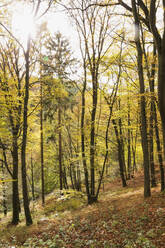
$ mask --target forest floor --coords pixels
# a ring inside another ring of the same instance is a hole
[[[91,205],[86,205],[82,194],[75,194],[74,197],[68,197],[59,200],[51,193],[47,198],[44,209],[39,202],[33,207],[33,214],[34,224],[28,227],[24,223],[23,219],[18,226],[14,227],[9,224],[10,215],[7,219],[1,219],[0,224],[0,247],[7,248],[23,247],[66,248],[115,248],[165,248],[165,194],[160,192],[160,185],[152,189],[152,197],[145,199],[143,197],[143,173],[137,173],[134,178],[128,181],[128,186],[124,188],[121,187],[121,182],[117,180],[105,183],[104,191],[101,191],[98,203]]]

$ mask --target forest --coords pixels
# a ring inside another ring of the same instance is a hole
[[[165,1],[154,0],[14,0],[2,0],[0,6],[0,247],[52,247],[127,248],[163,248],[165,240],[165,204],[164,200],[165,184],[164,166],[165,156]],[[67,35],[55,28],[58,23],[58,13],[62,13],[70,27]],[[52,18],[53,22],[51,29],[49,22]]]

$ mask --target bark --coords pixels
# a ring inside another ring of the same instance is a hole
[[[153,122],[154,118],[153,120],[154,115],[153,117],[154,109],[154,103],[151,99],[150,114],[150,120],[149,135],[149,146],[150,150],[149,148],[150,154],[150,161],[151,177],[151,187],[156,187],[156,181],[155,172],[154,157],[153,136]]]
[[[32,224],[32,220],[29,205],[28,190],[27,183],[27,179],[26,172],[27,174],[26,165],[26,153],[27,137],[27,133],[28,125],[27,121],[28,113],[28,109],[29,91],[29,59],[30,43],[30,39],[29,37],[27,51],[25,54],[26,67],[25,86],[24,107],[23,105],[23,130],[22,139],[21,156],[21,160],[22,168],[21,166],[22,174],[22,183],[23,199],[24,209],[26,221],[26,224],[27,226]]]
[[[41,159],[41,184],[42,200],[42,204],[44,207],[45,201],[45,194],[44,177],[44,152],[43,141],[44,143],[43,138],[43,92],[42,81],[40,84],[40,98],[41,102],[40,109],[40,143]]]
[[[152,187],[156,187],[155,167],[154,162],[154,147],[153,138],[154,134],[153,132],[154,126],[155,106],[155,99],[156,101],[154,94],[155,73],[156,65],[155,67],[156,60],[155,62],[156,50],[155,45],[153,45],[153,61],[151,67],[151,72],[150,74],[149,68],[149,64],[145,50],[145,47],[143,48],[146,62],[147,72],[148,77],[149,81],[150,91],[151,95],[150,110],[150,116],[149,133],[149,144],[150,160],[151,178],[151,185]],[[144,47],[144,43],[143,41],[143,45]]]
[[[60,100],[59,102],[58,117],[59,133],[59,176],[60,186],[60,190],[64,189],[63,188],[63,179],[62,164],[62,140],[61,125],[61,111]]]
[[[95,167],[94,169],[95,163],[95,121],[96,117],[97,99],[97,87],[98,89],[97,77],[96,79],[94,74],[92,77],[93,91],[93,101],[92,106],[91,123],[90,141],[90,163],[91,181],[91,195],[95,196]]]
[[[127,161],[128,175],[128,179],[132,178],[131,177],[131,135],[130,124],[131,126],[130,117],[130,102],[129,102],[130,100],[128,96],[128,139],[127,143],[128,141],[127,146],[128,157]]]
[[[77,168],[77,190],[80,191],[81,191],[81,176],[80,165],[78,161]]]
[[[35,200],[35,196],[34,187],[34,171],[33,160],[32,153],[31,156],[31,178],[32,192],[32,196],[33,202]]]
[[[19,215],[20,205],[19,198],[18,181],[18,148],[17,139],[17,135],[13,137],[13,149],[12,153],[13,163],[13,175],[12,180],[13,178],[12,185],[13,190],[12,197],[12,205],[13,209],[12,216],[12,223],[13,225],[17,225],[19,222]]]
[[[136,4],[135,0],[132,0],[132,8],[135,24],[136,28],[135,29],[135,40],[137,52],[137,60],[138,72],[140,88],[140,92],[141,96],[140,97],[141,117],[141,135],[143,154],[143,158],[144,178],[144,197],[148,197],[151,195],[150,186],[150,172],[149,167],[150,169],[149,158],[148,142],[147,131],[147,127],[146,108],[146,102],[144,94],[145,92],[144,82],[143,67],[143,56],[141,44],[140,39],[140,27],[139,25],[140,23],[137,12]]]
[[[96,195],[97,200],[98,198],[98,197],[102,181],[103,181],[103,177],[104,173],[107,160],[108,156],[108,151],[109,153],[108,148],[109,148],[108,145],[108,135],[110,124],[112,113],[112,106],[110,106],[109,112],[109,116],[107,124],[106,133],[105,139],[106,147],[106,151],[104,159],[104,161],[102,169],[100,176],[99,183]],[[103,186],[104,188],[104,183]]]
[[[84,172],[85,180],[86,193],[88,198],[88,203],[90,203],[89,196],[90,195],[89,188],[89,179],[87,165],[86,159],[85,142],[85,129],[84,125],[85,115],[85,96],[87,81],[86,62],[84,58],[84,66],[83,64],[84,70],[84,78],[82,94],[82,98],[81,115],[81,146],[82,160]]]
[[[126,180],[128,178],[127,173],[126,165],[125,160],[125,154],[124,143],[123,136],[122,125],[122,121],[120,117],[119,118],[119,122],[118,120],[119,124],[119,129],[120,139],[119,137],[120,141],[121,155],[123,167],[124,172]],[[120,108],[120,102],[119,104],[119,110]]]
[[[77,166],[77,190],[80,191],[81,191],[81,173],[80,166],[79,155],[78,155],[80,152],[79,142],[79,138],[80,122],[80,108],[78,104],[78,112],[77,127],[77,147],[76,156],[78,160],[77,163],[76,168]]]
[[[63,174],[62,172],[63,176],[63,185],[65,189],[66,189],[70,188],[68,187],[67,178],[66,169],[64,164],[63,169]]]
[[[137,171],[136,158],[136,150],[137,136],[137,131],[139,130],[136,130],[136,134],[134,138],[133,135],[132,131],[131,133],[132,147],[133,163],[133,174],[134,176],[134,172]]]
[[[2,182],[2,187],[3,199],[3,203],[2,204],[3,208],[4,216],[7,216],[7,205],[6,198],[7,200],[6,189],[6,184],[4,180],[5,178],[5,172],[4,163],[2,160],[1,164],[2,176],[1,178]]]
[[[75,189],[74,182],[73,182],[72,169],[72,163],[70,163],[70,177],[71,181],[72,189]]]
[[[122,145],[119,133],[116,122],[113,118],[112,122],[114,127],[117,142],[118,150],[118,155],[119,165],[120,171],[120,175],[122,182],[123,187],[126,187],[127,186],[126,179],[124,173],[124,167],[123,158],[123,154],[122,154],[123,152]]]
[[[154,37],[155,42],[158,54],[158,97],[159,107],[161,119],[163,133],[163,137],[164,157],[165,160],[165,82],[165,69],[164,71],[165,65],[165,1],[162,1],[163,7],[163,11],[164,11],[163,15],[164,21],[163,34],[162,38],[156,26],[156,10],[157,12],[156,2],[155,0],[151,0],[150,3],[150,20],[149,18],[152,33]]]
[[[154,104],[154,114],[155,128],[156,142],[157,148],[158,158],[160,170],[161,182],[161,191],[164,191],[165,189],[165,185],[164,172],[163,159],[162,154],[162,150],[159,134],[158,123],[156,110],[156,106]]]

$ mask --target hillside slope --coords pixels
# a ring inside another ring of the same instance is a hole
[[[20,223],[16,228],[4,222],[1,229],[1,242],[0,247],[27,247],[72,248],[84,247],[95,248],[155,248],[165,248],[165,197],[163,193],[160,193],[160,189],[159,185],[152,190],[152,197],[144,200],[143,195],[143,178],[142,173],[138,173],[132,180],[128,182],[128,187],[122,189],[120,181],[117,180],[112,183],[106,183],[104,191],[101,193],[99,202],[87,207],[81,194],[75,194],[74,197],[70,197],[59,204],[57,209],[57,203],[51,195],[47,200],[45,208],[42,208],[40,204],[37,205],[38,211],[33,213],[34,223],[31,227],[26,227],[24,222]],[[51,207],[56,205],[56,207]]]

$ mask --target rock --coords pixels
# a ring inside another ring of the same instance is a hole
[[[44,217],[41,218],[41,219],[37,221],[37,224],[44,224],[48,223],[49,219],[50,218]]]

